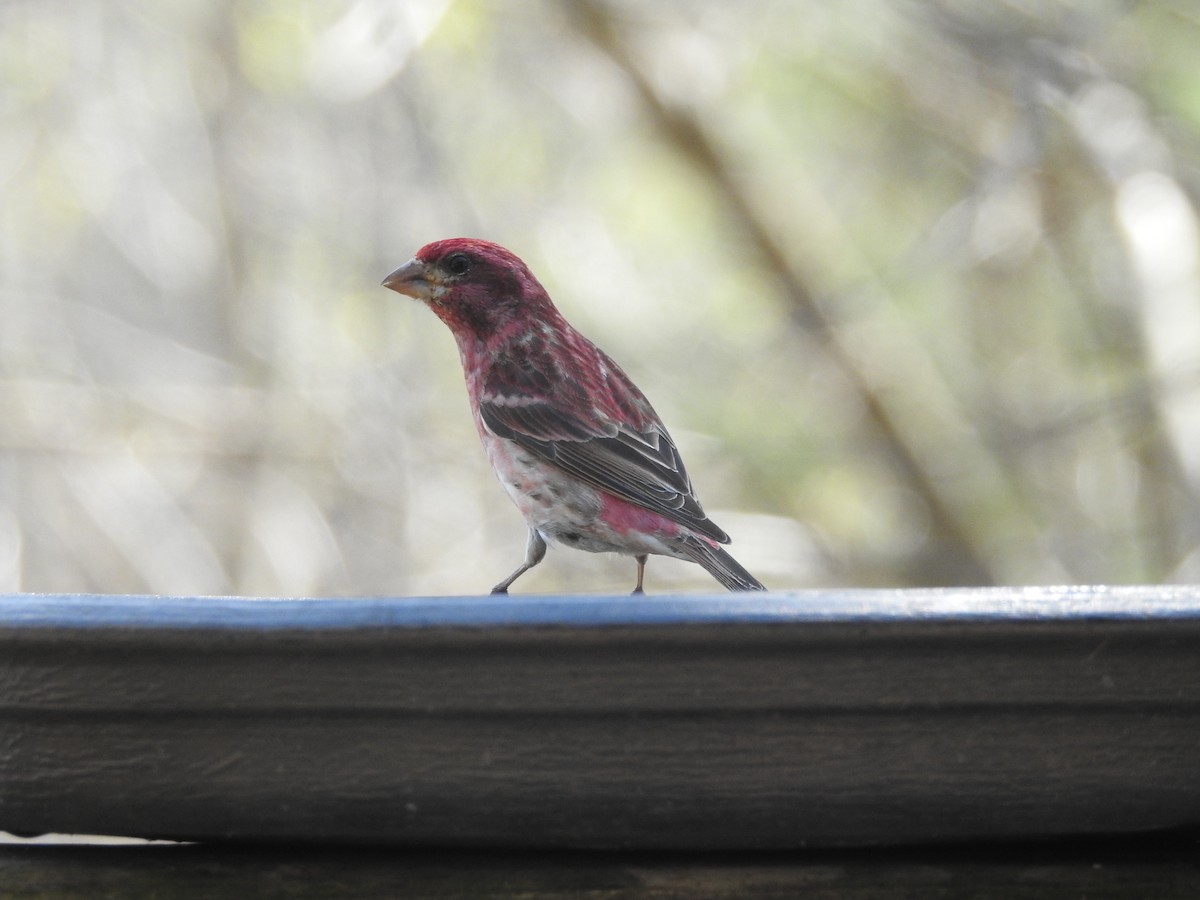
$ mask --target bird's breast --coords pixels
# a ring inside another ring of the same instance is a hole
[[[593,488],[555,465],[539,458],[510,440],[493,435],[479,422],[479,429],[486,454],[502,485],[529,525],[549,541],[589,552],[612,552],[629,555],[650,553],[680,557],[675,538],[682,529],[676,523]]]
[[[481,427],[480,432],[486,454],[503,487],[530,525],[549,537],[559,539],[560,534],[591,529],[602,507],[598,492],[556,466],[539,458],[510,440],[496,436]]]

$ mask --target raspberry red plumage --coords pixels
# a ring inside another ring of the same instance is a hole
[[[524,515],[530,527],[525,563],[492,590],[500,593],[544,556],[546,539],[597,552],[615,552],[634,556],[639,565],[636,592],[640,592],[646,555],[654,553],[696,561],[732,591],[764,588],[719,545],[730,538],[705,515],[673,441],[647,399],[613,360],[569,324],[525,264],[504,248],[486,241],[461,238],[430,243],[384,281],[385,286],[423,301],[448,325],[459,347],[475,422],[486,452],[507,492]]]

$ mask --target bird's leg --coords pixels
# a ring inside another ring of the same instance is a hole
[[[547,545],[539,533],[531,527],[527,543],[525,560],[512,574],[492,588],[491,594],[507,594],[509,586],[519,577],[527,571],[542,561],[546,553]]]
[[[643,579],[645,566],[648,558],[648,554],[642,554],[634,556],[638,567],[636,585],[631,595],[638,595],[644,593],[643,586]]]

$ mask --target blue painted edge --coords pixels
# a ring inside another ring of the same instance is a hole
[[[1200,619],[1200,586],[1048,586],[1040,587],[883,590],[826,590],[741,594],[630,596],[563,596],[553,595],[386,598],[270,598],[63,594],[0,594],[0,628],[6,631],[63,628],[89,629],[354,630],[377,628],[617,627],[710,624],[960,621],[1038,621]]]

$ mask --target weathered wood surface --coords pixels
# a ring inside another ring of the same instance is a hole
[[[190,838],[400,842],[414,844],[729,850],[1141,831],[1200,824],[1200,592],[1190,588],[1048,589],[813,593],[631,598],[481,598],[297,601],[123,597],[0,596],[0,829]]]
[[[975,900],[1192,900],[1200,895],[1200,853],[1194,840],[1158,835],[1153,839],[1016,845],[803,852],[783,854],[626,855],[471,852],[438,850],[222,845],[118,847],[0,847],[0,895],[31,900],[95,900],[100,897],[181,900],[274,897],[308,900],[342,897],[358,900],[453,900],[457,898],[508,898],[530,900],[739,900],[746,898],[824,900],[929,900],[933,898],[971,898]]]

